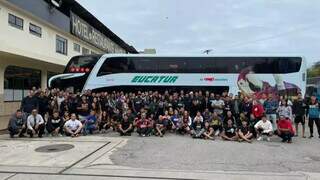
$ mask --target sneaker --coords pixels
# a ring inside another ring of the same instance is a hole
[[[142,133],[142,137],[145,137],[147,135],[143,134]]]
[[[261,136],[257,138],[257,141],[261,141],[263,138]]]
[[[10,134],[10,138],[14,138],[14,135],[12,134]]]
[[[309,137],[310,139],[313,138],[313,135],[310,135]]]
[[[267,136],[267,141],[270,142],[270,138],[268,137]]]
[[[58,136],[58,137],[62,137],[63,135],[59,133]]]
[[[52,137],[52,134],[48,134],[48,137]]]

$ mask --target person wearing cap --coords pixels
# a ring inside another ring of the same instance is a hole
[[[290,119],[288,118],[290,117],[280,116],[280,118],[277,125],[278,125],[278,136],[282,138],[282,142],[292,143],[292,138],[294,135],[294,130]]]
[[[27,134],[29,134],[31,139],[36,133],[38,136],[38,137],[42,138],[43,133],[44,135],[45,124],[44,120],[40,114],[39,115],[37,109],[33,109],[31,113],[32,114],[28,116],[27,121]]]
[[[270,137],[272,136],[273,128],[271,123],[267,118],[265,115],[263,115],[261,120],[257,122],[254,126],[255,130],[257,134],[257,140],[259,141],[263,140],[265,136],[267,137],[266,140],[269,141],[270,141]]]

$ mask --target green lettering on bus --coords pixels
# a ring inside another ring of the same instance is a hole
[[[175,83],[178,78],[178,76],[134,76],[131,81],[133,83]]]

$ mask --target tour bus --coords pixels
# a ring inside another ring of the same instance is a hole
[[[225,55],[182,56],[171,56],[124,54],[106,54],[102,55],[86,55],[73,57],[67,65],[63,74],[57,75],[49,79],[49,88],[69,89],[75,92],[84,92],[88,90],[99,92],[104,91],[120,90],[125,91],[150,90],[177,90],[181,89],[190,90],[204,90],[213,91],[219,93],[226,91],[235,95],[240,92],[248,96],[254,96],[258,99],[271,94],[278,98],[281,95],[296,96],[299,92],[304,95],[306,87],[306,64],[305,59],[301,56],[269,56],[261,55],[255,56],[249,55],[245,56]]]

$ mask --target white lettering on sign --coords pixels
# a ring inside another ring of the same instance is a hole
[[[112,41],[99,31],[94,28],[79,17],[73,13],[71,11],[71,33],[76,36],[85,41],[95,46],[96,47],[105,51],[109,51],[112,49],[108,49],[108,44],[109,42],[113,48],[115,45]]]

